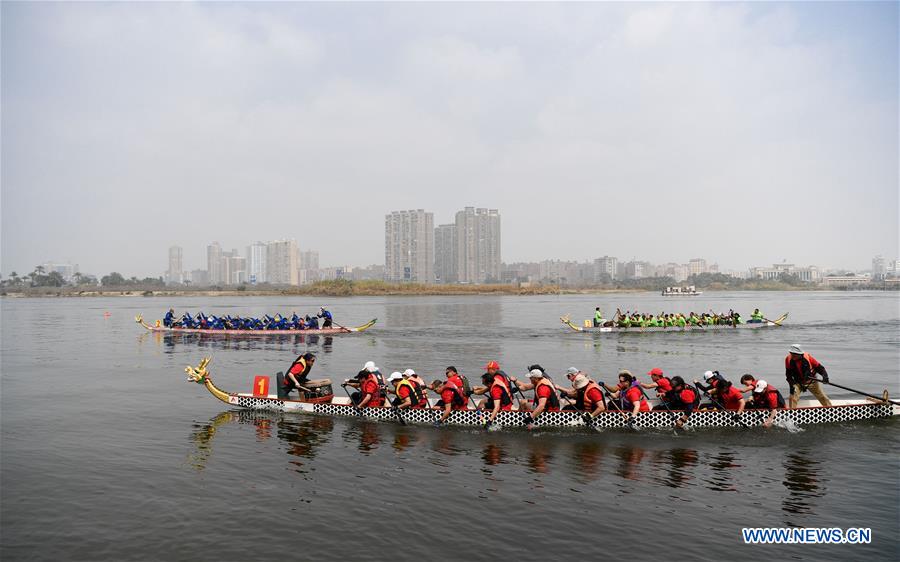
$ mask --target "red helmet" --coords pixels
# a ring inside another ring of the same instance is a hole
[[[494,361],[489,361],[485,367],[486,371],[487,370],[493,369],[498,370],[500,369],[500,366],[498,362]]]
[[[653,368],[652,370],[647,373],[647,374],[652,376],[654,375],[663,376],[664,373],[661,369],[657,368]]]

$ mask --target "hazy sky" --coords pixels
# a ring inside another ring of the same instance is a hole
[[[448,223],[464,205],[501,209],[504,262],[592,258],[606,254],[658,262],[703,257],[728,269],[787,261],[826,266],[868,267],[874,254],[898,257],[898,98],[898,3],[545,4],[25,3],[2,2],[2,272],[29,272],[41,261],[70,261],[95,274],[160,275],[167,267],[167,247],[183,245],[186,269],[205,268],[205,247],[212,239],[241,250],[255,240],[296,238],[301,249],[317,249],[323,265],[365,265],[384,261],[384,215],[392,210],[422,208],[435,213],[435,224]]]

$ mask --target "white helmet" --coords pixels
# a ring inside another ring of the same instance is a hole
[[[373,361],[370,361],[366,362],[363,369],[371,373],[377,371],[378,369],[374,362]]]
[[[715,376],[713,372],[711,371],[705,371],[703,375],[704,381],[708,381],[714,377]]]
[[[790,346],[789,351],[792,354],[796,354],[800,355],[803,354],[802,348],[798,344],[794,344]]]
[[[543,378],[544,374],[541,370],[537,369],[534,369],[529,372],[529,377],[532,378]]]
[[[763,380],[760,380],[756,382],[756,384],[754,390],[755,393],[761,393],[765,391],[768,386],[767,382]]]
[[[405,370],[402,374],[404,377],[408,377],[415,376],[416,374],[414,370],[410,368]]]
[[[388,381],[391,382],[398,380],[403,378],[403,376],[400,372],[396,371],[389,376]]]

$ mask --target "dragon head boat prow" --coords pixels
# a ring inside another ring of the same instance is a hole
[[[212,381],[206,366],[211,362],[211,357],[205,357],[200,362],[196,368],[192,366],[186,366],[185,371],[188,375],[188,382],[193,382],[204,385],[211,394],[223,402],[231,404],[230,398],[230,394],[218,388]]]
[[[204,384],[209,378],[209,374],[206,367],[211,360],[211,357],[204,357],[195,369],[193,366],[186,366],[185,371],[188,375],[188,382],[194,382],[198,384]]]

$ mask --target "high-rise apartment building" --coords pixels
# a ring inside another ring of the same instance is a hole
[[[688,264],[691,275],[697,275],[707,273],[707,269],[706,260],[701,258],[695,258],[690,260]]]
[[[298,273],[297,260],[298,254],[296,240],[286,240],[275,241],[267,243],[267,252],[266,256],[267,266],[267,278],[269,283],[285,285],[298,285]]]
[[[417,210],[395,211],[385,216],[385,280],[397,282],[434,283],[434,238],[433,213]]]
[[[166,283],[171,284],[178,284],[182,283],[184,279],[183,268],[183,249],[179,246],[171,246],[168,251],[168,268],[166,272],[165,279]]]
[[[247,277],[246,281],[252,284],[267,282],[267,244],[259,241],[247,247],[247,258],[246,265]]]
[[[215,285],[222,282],[221,275],[221,270],[222,250],[220,244],[214,241],[207,248],[207,261],[208,283],[211,285]]]
[[[618,261],[616,257],[604,256],[594,260],[594,283],[607,282],[617,279],[617,271]]]
[[[434,268],[435,278],[438,283],[455,283],[458,281],[457,270],[458,261],[457,254],[458,249],[456,224],[444,224],[435,228],[435,263]]]
[[[309,284],[321,280],[319,268],[319,255],[318,251],[310,250],[299,252],[299,263],[298,280],[301,285]]]
[[[500,282],[501,252],[500,215],[497,209],[467,207],[463,210],[456,213],[457,261],[457,278],[460,283],[483,283],[491,281]]]
[[[884,257],[880,255],[876,255],[872,260],[872,280],[881,280],[886,277],[887,269],[887,263]]]

